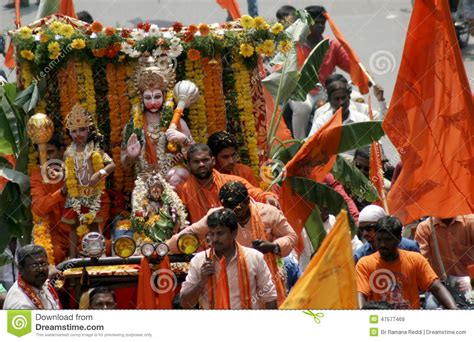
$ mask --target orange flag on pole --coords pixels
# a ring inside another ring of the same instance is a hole
[[[74,18],[78,18],[77,17],[74,6],[73,0],[61,0],[59,8],[58,13],[61,14]]]
[[[408,30],[402,59],[396,84],[389,109],[383,127],[390,139],[399,151],[403,165],[402,171],[392,187],[388,197],[388,203],[391,213],[407,223],[426,215],[446,218],[474,212],[474,114],[474,107],[472,95],[455,33],[447,0],[425,0],[415,2]]]
[[[238,4],[236,0],[216,0],[217,3],[224,9],[228,10],[233,20],[238,20],[241,16],[240,9]]]
[[[342,128],[342,109],[339,109],[333,117],[303,145],[293,158],[286,165],[287,178],[283,182],[281,192],[281,200],[282,210],[290,224],[297,234],[299,239],[297,249],[300,252],[303,248],[303,241],[301,234],[304,226],[307,220],[314,208],[314,204],[307,201],[292,189],[289,177],[294,176],[301,176],[313,179],[314,181],[323,182],[325,177],[329,172],[334,164],[338,152]]]
[[[315,256],[313,257],[305,271],[290,292],[284,303],[278,308],[283,309],[354,309],[358,308],[356,280],[354,260],[352,254],[351,239],[348,215],[346,210],[342,210],[338,216],[335,224],[323,241]]]
[[[377,140],[371,143],[369,173],[369,178],[372,183],[376,189],[378,194],[379,199],[374,203],[384,208],[387,213],[389,212],[386,200],[386,194],[384,184],[384,178],[382,166],[382,157],[380,144]],[[373,114],[370,95],[369,95],[368,100],[369,118],[373,121]]]
[[[336,38],[343,47],[349,57],[350,61],[350,74],[352,82],[358,86],[361,94],[367,94],[369,91],[368,84],[369,86],[369,78],[367,73],[364,69],[356,53],[350,46],[334,22],[328,13],[329,12],[325,12],[324,15],[327,20],[332,31]]]

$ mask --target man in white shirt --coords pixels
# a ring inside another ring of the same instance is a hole
[[[48,309],[61,309],[58,297],[53,287],[47,282],[49,270],[46,250],[42,247],[37,245],[27,245],[19,249],[17,255],[19,274],[17,281],[13,285],[8,292],[2,309],[25,309],[29,310]]]
[[[189,271],[180,293],[182,308],[192,308],[199,302],[202,309],[259,309],[263,307],[269,309],[277,309],[277,296],[276,289],[273,283],[270,271],[261,252],[251,248],[244,247],[235,242],[238,229],[237,217],[231,209],[220,209],[210,214],[207,219],[207,225],[209,229],[208,237],[211,248],[197,254],[191,261]],[[227,307],[219,306],[221,296],[227,296],[229,304]],[[248,288],[247,294],[240,290]],[[224,294],[222,289],[228,289]],[[222,276],[227,273],[227,277]],[[210,287],[210,283],[215,285]]]
[[[329,121],[339,107],[343,107],[343,124],[347,124],[357,122],[364,122],[369,120],[368,106],[362,103],[355,102],[351,101],[351,95],[352,89],[345,77],[339,74],[332,74],[326,81],[326,88],[329,102],[318,108],[315,112],[310,132],[309,131],[308,137],[310,137]],[[374,91],[379,102],[381,112],[373,111],[374,116],[374,120],[381,120],[386,111],[385,101],[383,97],[383,91],[380,87],[374,88]]]

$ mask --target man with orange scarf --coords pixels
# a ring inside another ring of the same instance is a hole
[[[181,304],[183,308],[193,308],[199,302],[202,309],[258,309],[262,308],[273,309],[277,308],[276,301],[276,290],[271,278],[271,274],[265,262],[262,254],[254,249],[241,246],[235,239],[237,235],[238,227],[237,217],[231,209],[219,209],[208,216],[207,223],[209,230],[208,236],[211,248],[199,253],[191,260],[190,269],[181,290]]]
[[[215,165],[215,160],[209,147],[205,144],[193,144],[188,151],[188,161],[191,174],[185,183],[180,184],[176,190],[181,199],[188,209],[190,218],[190,222],[194,223],[206,215],[209,209],[214,208],[221,207],[218,194],[222,186],[229,181],[238,181],[243,183],[247,189],[250,196],[258,202],[265,202],[279,208],[279,204],[276,195],[270,192],[265,192],[259,188],[253,186],[244,179],[237,176],[223,174],[214,169]]]
[[[286,219],[282,212],[276,208],[267,204],[255,202],[249,198],[247,190],[244,184],[240,182],[228,182],[221,189],[219,193],[219,197],[222,204],[225,208],[233,210],[237,217],[239,228],[236,237],[236,241],[243,246],[256,249],[264,254],[264,258],[271,272],[277,291],[279,304],[283,302],[286,293],[282,275],[277,266],[277,258],[288,256],[297,243],[297,235]],[[211,209],[207,216],[182,231],[174,236],[166,242],[172,253],[179,253],[177,246],[177,241],[180,235],[186,233],[193,233],[198,235],[202,241],[208,232],[207,220],[210,214],[220,209]]]

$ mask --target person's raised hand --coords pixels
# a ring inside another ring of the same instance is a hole
[[[136,134],[134,132],[129,138],[127,142],[127,155],[131,158],[135,158],[139,156],[141,150],[141,146]]]

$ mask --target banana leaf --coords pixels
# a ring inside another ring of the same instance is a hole
[[[13,165],[5,158],[1,156],[0,157],[0,169],[6,168],[7,169],[12,169],[13,167]]]
[[[26,131],[26,113],[20,108],[15,105],[15,100],[17,92],[16,86],[12,84],[7,83],[0,87],[0,91],[2,112],[0,115],[3,114],[7,122],[5,127],[9,127],[11,135],[13,138],[13,142],[12,147],[16,157],[17,156],[27,140]]]
[[[340,194],[325,184],[319,183],[307,178],[301,177],[290,177],[289,180],[293,190],[303,197],[304,199],[317,205],[320,207],[326,207],[331,215],[337,216],[341,209],[346,209],[349,214],[349,219],[351,230],[355,235],[356,228],[354,219],[350,214],[344,199]]]
[[[297,87],[299,75],[298,71],[288,71],[283,74],[283,80],[281,72],[275,72],[271,74],[262,80],[263,85],[265,86],[275,100],[276,101],[277,99],[279,103],[286,103],[294,89]],[[278,94],[280,86],[280,82],[282,82],[281,87],[280,93],[280,97],[278,100]]]
[[[16,184],[18,184],[19,187],[21,192],[25,193],[26,191],[27,193],[30,188],[30,184],[29,177],[25,174],[24,173],[6,168],[1,168],[0,171],[0,177],[2,177]]]
[[[361,122],[346,124],[342,126],[342,130],[338,153],[341,153],[355,149],[359,147],[365,146],[370,144],[374,141],[378,141],[381,137],[385,135],[382,126],[382,121],[368,121],[366,122]]]
[[[377,190],[365,175],[354,166],[350,163],[346,161],[346,159],[338,155],[336,159],[336,163],[334,165],[331,173],[332,173],[336,180],[343,184],[345,188],[350,190],[351,194],[363,199],[368,202],[374,202],[378,197]]]
[[[305,224],[305,229],[307,234],[309,238],[314,251],[317,251],[322,242],[326,235],[326,230],[325,232],[323,221],[322,221],[319,209],[316,207],[308,218]]]
[[[17,94],[15,101],[15,105],[23,108],[25,113],[31,113],[35,109],[38,102],[40,98],[44,95],[46,88],[46,84],[45,79],[42,79],[38,82],[33,82],[29,87]]]
[[[324,57],[327,52],[329,48],[329,39],[325,39],[318,44],[311,52],[305,61],[301,69],[300,74],[296,88],[293,91],[290,96],[291,99],[298,101],[305,101],[307,95],[319,82],[319,70],[323,61]]]

